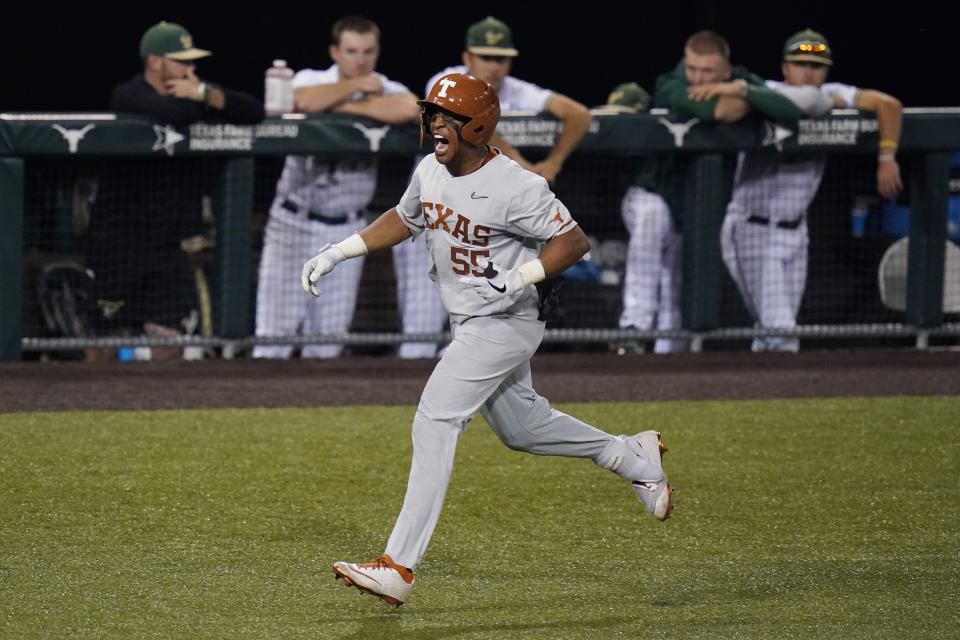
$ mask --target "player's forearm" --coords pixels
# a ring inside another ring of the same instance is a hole
[[[591,117],[588,111],[583,114],[578,113],[564,120],[563,125],[563,129],[547,158],[552,161],[556,162],[561,166],[578,145],[588,130]]]
[[[902,124],[902,105],[899,100],[885,93],[869,89],[864,89],[857,94],[855,105],[858,109],[872,111],[876,114],[880,143],[879,152],[881,156],[886,154],[892,156],[896,151],[900,139]]]
[[[767,117],[776,120],[796,120],[804,116],[801,109],[786,96],[765,86],[748,85],[745,100],[756,110]]]
[[[419,116],[420,110],[416,103],[416,99],[411,93],[391,96],[372,96],[363,100],[342,102],[332,109],[337,112],[364,116],[385,122],[395,124],[405,123],[415,119]]]
[[[587,132],[592,117],[588,109],[580,103],[564,95],[553,93],[547,104],[547,111],[563,123],[562,131],[547,158],[561,166],[573,151]]]
[[[711,121],[716,120],[717,116],[716,109],[719,99],[716,97],[699,101],[689,98],[684,91],[683,95],[678,95],[666,103],[671,111],[679,111],[685,114],[690,114],[698,118],[703,121]]]
[[[901,134],[902,122],[902,107],[900,102],[895,100],[890,102],[885,102],[878,106],[876,114],[879,135],[881,143],[881,152],[884,152],[884,144],[888,150],[895,151],[897,146],[889,146],[889,143],[899,144]]]
[[[545,246],[539,258],[547,278],[562,272],[582,258],[590,248],[590,242],[578,225],[568,231],[551,239]]]
[[[393,246],[411,237],[411,231],[402,222],[396,208],[392,208],[379,216],[376,220],[358,233],[369,251],[376,251]]]
[[[250,95],[239,91],[218,87],[210,87],[208,102],[211,107],[221,110],[224,118],[232,122],[244,124],[254,124],[262,121],[265,116],[263,103]]]
[[[316,112],[326,110],[344,101],[356,91],[353,84],[348,81],[341,81],[336,83],[297,88],[294,92],[294,102],[295,110],[301,112]]]
[[[729,123],[738,121],[747,115],[751,110],[751,106],[745,99],[732,96],[719,96],[716,100],[716,104],[713,111],[713,119],[719,122],[725,122]]]

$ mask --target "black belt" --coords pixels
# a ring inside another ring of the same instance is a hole
[[[359,210],[342,216],[329,216],[315,212],[311,210],[303,208],[303,210],[306,210],[308,219],[314,220],[333,225],[338,224],[344,224],[352,218],[357,217],[362,213]],[[300,213],[302,209],[294,202],[288,199],[283,201],[280,206],[285,209],[296,214]]]
[[[803,222],[804,218],[802,216],[793,220],[783,220],[775,222],[778,228],[793,230],[798,228]],[[766,225],[770,224],[770,219],[766,217],[754,215],[752,215],[747,218],[747,222],[755,224]]]

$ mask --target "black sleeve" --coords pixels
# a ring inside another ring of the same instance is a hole
[[[261,101],[246,93],[217,86],[224,94],[225,102],[222,112],[222,117],[230,122],[238,124],[255,124],[261,122],[265,116],[264,106]]]
[[[203,120],[223,120],[237,124],[254,124],[263,120],[265,114],[262,102],[248,94],[213,85],[224,93],[224,108],[220,110],[213,109],[198,101],[160,94],[138,77],[115,87],[111,95],[110,110],[139,113],[179,127]]]
[[[160,94],[144,83],[141,88],[136,82],[129,82],[115,87],[111,95],[110,104],[110,110],[138,113],[146,115],[158,120],[178,126],[186,125],[201,120],[205,114],[206,106],[196,101]]]

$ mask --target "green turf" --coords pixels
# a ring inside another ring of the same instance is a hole
[[[24,414],[0,414],[0,638],[145,638],[935,638],[960,636],[960,397],[567,405],[563,409],[616,433],[659,427],[669,448],[665,466],[678,489],[676,515],[664,524],[645,513],[627,483],[585,461],[537,457],[507,450],[478,418],[462,438],[446,505],[408,604],[398,609],[335,583],[328,567],[334,560],[367,561],[382,551],[402,500],[409,460],[410,407]]]

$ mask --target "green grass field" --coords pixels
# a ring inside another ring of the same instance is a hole
[[[960,636],[960,398],[954,397],[560,405],[565,410],[617,434],[659,427],[670,450],[664,464],[677,491],[674,517],[662,524],[644,511],[627,483],[585,461],[530,456],[505,449],[478,417],[462,437],[446,505],[409,602],[398,610],[335,582],[329,567],[334,560],[366,561],[381,553],[402,501],[409,464],[411,407],[0,414],[0,638],[149,638],[939,638]]]

